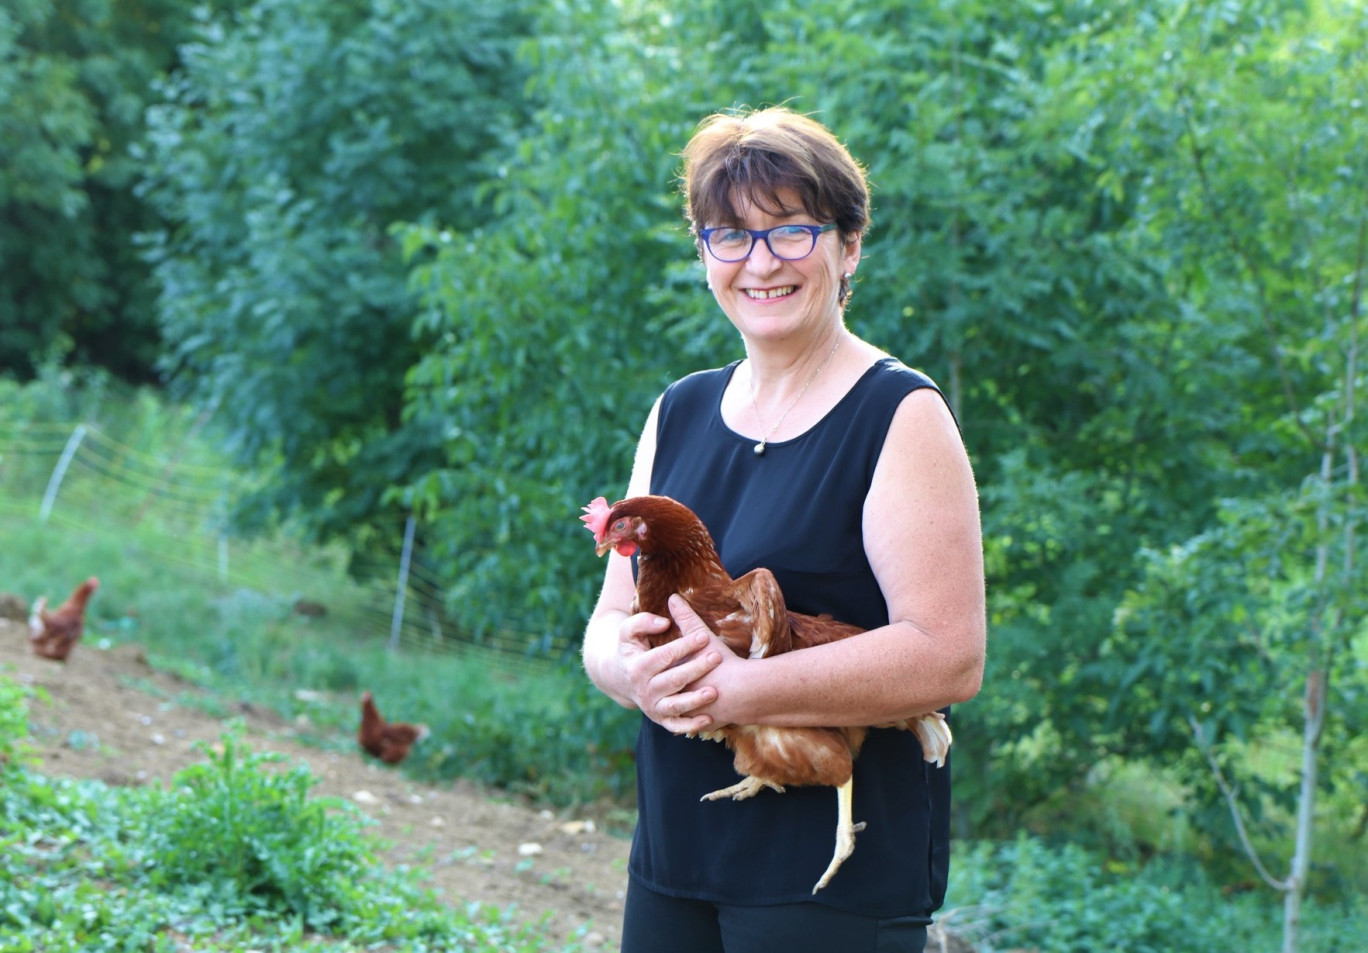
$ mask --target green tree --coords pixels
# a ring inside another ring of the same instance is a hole
[[[1182,312],[1182,364],[1226,387],[1225,411],[1203,415],[1210,428],[1193,449],[1221,478],[1217,516],[1187,541],[1145,552],[1145,576],[1124,603],[1100,664],[1121,677],[1112,717],[1146,739],[1151,752],[1177,754],[1224,793],[1242,843],[1266,881],[1285,896],[1284,952],[1297,949],[1301,900],[1308,887],[1318,797],[1344,776],[1322,750],[1339,749],[1365,729],[1368,573],[1360,528],[1365,512],[1359,460],[1365,436],[1360,394],[1365,382],[1359,350],[1365,329],[1363,289],[1368,269],[1368,19],[1358,5],[1323,2],[1297,9],[1285,4],[1192,4],[1129,35],[1109,68],[1092,77],[1112,100],[1116,141],[1152,170],[1136,187],[1139,208],[1133,240],[1160,266]],[[1251,774],[1251,759],[1234,754],[1296,734],[1301,752],[1289,782]],[[1245,821],[1262,815],[1264,797],[1291,808],[1291,830],[1265,830],[1262,845]],[[1275,877],[1259,854],[1291,845],[1286,876]]]
[[[479,193],[480,182],[495,174],[488,155],[511,138],[523,120],[522,71],[512,60],[513,47],[527,25],[519,6],[440,1],[358,3],[317,0],[263,0],[237,16],[206,19],[197,42],[183,47],[184,69],[165,86],[166,103],[150,111],[148,199],[170,223],[150,238],[167,349],[164,365],[178,393],[213,409],[238,461],[263,475],[260,490],[239,503],[238,525],[255,528],[289,518],[320,539],[341,538],[360,552],[396,550],[406,512],[386,491],[433,465],[446,435],[435,421],[403,414],[404,377],[423,355],[411,329],[418,310],[390,224],[400,220],[482,224],[500,213]]]
[[[70,57],[54,51],[35,50],[26,40],[28,32],[45,24],[52,14],[51,5],[40,0],[0,8],[0,125],[6,145],[0,171],[0,257],[4,278],[0,287],[0,367],[31,371],[34,357],[51,344],[57,322],[44,317],[55,312],[69,315],[80,305],[73,301],[65,308],[55,297],[60,288],[69,287],[75,299],[82,286],[69,269],[80,255],[55,254],[68,237],[37,226],[45,218],[68,224],[80,218],[86,206],[80,152],[90,144],[96,126],[93,107],[78,87],[77,66]]]
[[[575,648],[600,570],[576,516],[590,497],[621,495],[637,435],[653,398],[687,366],[678,353],[698,346],[688,331],[669,326],[701,307],[701,278],[686,267],[691,250],[675,193],[676,155],[700,114],[697,76],[687,68],[668,19],[625,11],[616,3],[586,0],[548,5],[521,57],[534,74],[528,92],[539,103],[535,120],[484,192],[497,215],[475,227],[414,227],[406,235],[411,248],[437,248],[434,258],[413,272],[428,308],[419,323],[426,354],[409,376],[409,414],[437,422],[448,437],[441,462],[414,482],[406,493],[430,528],[428,557],[451,584],[447,599],[475,632],[522,628],[534,650],[564,652]]]
[[[1060,680],[1057,659],[1079,630],[1104,635],[1138,540],[1179,538],[1193,530],[1205,481],[1161,413],[1171,382],[1149,342],[1168,333],[1143,320],[1163,285],[1114,241],[1130,210],[1091,187],[1096,173],[1072,142],[1077,115],[1051,99],[1050,72],[1069,65],[1051,52],[1078,28],[1080,16],[999,13],[993,5],[890,3],[693,4],[668,10],[587,2],[554,6],[526,53],[545,103],[540,123],[490,190],[497,205],[515,212],[475,234],[426,230],[410,236],[415,247],[441,247],[437,261],[416,275],[434,310],[425,323],[434,345],[410,382],[413,412],[450,421],[449,460],[413,488],[427,518],[441,524],[433,556],[458,583],[462,608],[489,626],[534,574],[539,613],[528,627],[573,640],[592,594],[596,565],[566,589],[562,567],[586,563],[573,518],[579,503],[624,479],[644,409],[673,376],[739,356],[737,337],[709,300],[678,212],[674,157],[699,119],[716,109],[782,101],[827,120],[872,167],[876,221],[849,319],[857,329],[938,377],[958,409],[983,479],[994,564],[995,664],[1015,676],[979,707],[983,730],[963,733],[1007,746],[1050,719],[1069,734],[1043,759],[1001,779],[1001,808],[1020,803],[1026,778],[1041,798],[1087,770],[1106,741],[1096,736],[1097,699]],[[562,529],[554,538],[520,535],[528,520]],[[492,370],[487,357],[502,349],[515,358]],[[1133,399],[1119,408],[1113,396],[1123,387]]]
[[[140,257],[135,235],[156,224],[156,216],[136,195],[142,172],[133,150],[144,134],[144,110],[153,97],[153,81],[176,67],[176,45],[187,36],[196,4],[186,0],[16,0],[0,10],[0,126],[5,144],[0,172],[0,369],[26,379],[44,358],[60,358],[77,365],[96,365],[134,382],[150,380],[159,344],[149,266]],[[215,0],[213,8],[231,7],[239,0]]]

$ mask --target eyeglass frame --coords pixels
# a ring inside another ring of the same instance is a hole
[[[735,263],[748,259],[758,241],[763,240],[771,255],[778,260],[789,261],[798,261],[809,257],[815,250],[821,234],[837,228],[837,224],[812,225],[788,223],[761,230],[756,230],[734,226],[719,226],[700,229],[698,233],[699,239],[707,250],[717,261],[725,263]],[[796,258],[789,258],[777,253],[768,238],[773,231],[785,228],[798,228],[809,232],[812,238],[812,245],[806,253]],[[745,253],[737,258],[725,259],[719,256],[711,246],[710,238],[715,232],[724,231],[746,232],[752,240]]]

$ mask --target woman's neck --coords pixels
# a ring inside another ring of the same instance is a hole
[[[747,389],[761,409],[767,406],[787,406],[805,388],[819,383],[818,378],[827,376],[837,359],[848,333],[842,324],[835,324],[816,336],[792,343],[757,344],[749,341],[746,348]]]

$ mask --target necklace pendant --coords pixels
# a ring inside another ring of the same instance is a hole
[[[753,450],[754,454],[758,457],[764,455],[766,448],[766,442],[762,440],[762,441],[754,445]]]

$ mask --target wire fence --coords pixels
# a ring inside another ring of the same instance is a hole
[[[31,424],[0,430],[0,521],[14,523],[34,520],[80,532],[93,521],[146,541],[142,553],[177,572],[224,589],[257,590],[287,599],[298,613],[336,613],[359,638],[383,641],[389,648],[450,654],[475,653],[485,660],[516,668],[545,669],[553,661],[528,654],[527,640],[518,633],[471,638],[445,613],[443,582],[412,556],[413,523],[404,528],[405,545],[398,559],[387,561],[354,556],[337,547],[305,547],[286,532],[249,538],[234,534],[228,518],[233,502],[250,488],[244,477],[227,467],[208,462],[189,436],[173,448],[150,453],[123,444],[92,424]],[[325,579],[334,599],[325,607],[311,591]]]

